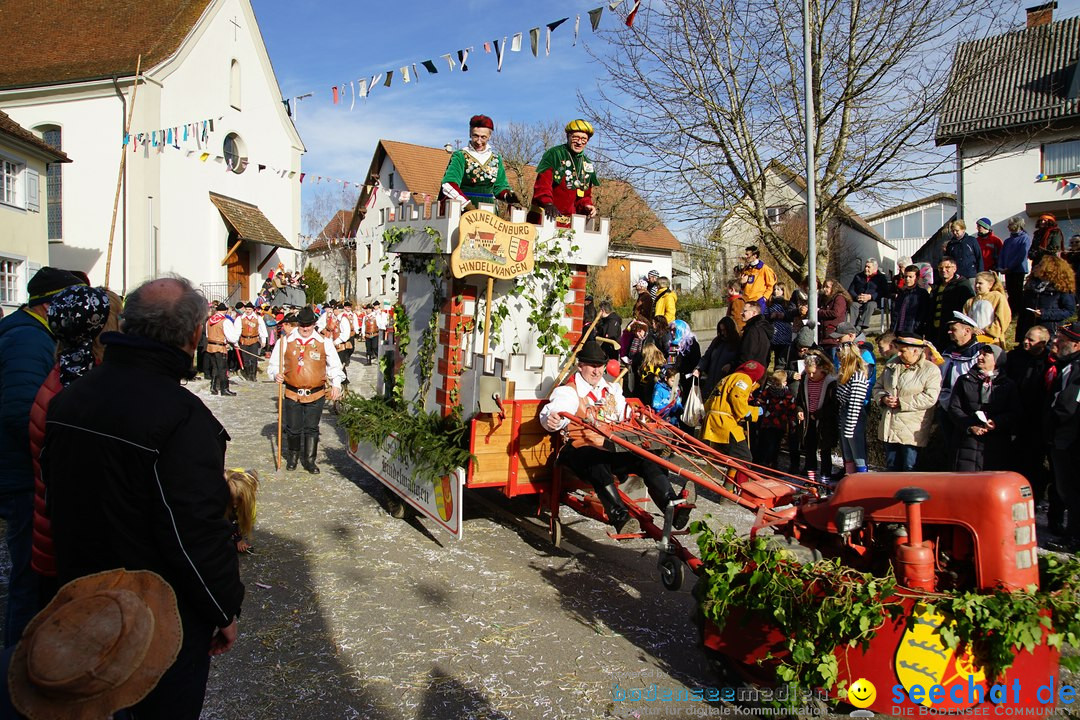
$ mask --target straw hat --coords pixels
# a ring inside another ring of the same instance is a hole
[[[8,683],[12,702],[23,715],[34,720],[62,717],[74,720],[99,720],[142,701],[176,659],[182,640],[182,627],[173,589],[154,572],[117,569],[79,578],[63,586],[47,607],[31,620],[15,650],[8,673]]]

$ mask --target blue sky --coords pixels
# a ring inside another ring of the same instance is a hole
[[[615,13],[608,10],[607,0],[548,0],[544,3],[509,0],[460,0],[450,3],[425,0],[390,5],[342,0],[251,0],[284,97],[314,93],[299,104],[297,125],[308,151],[301,163],[305,173],[362,182],[377,141],[382,138],[440,147],[448,142],[463,143],[467,136],[467,119],[478,112],[492,116],[496,123],[495,147],[500,123],[567,121],[579,116],[578,94],[591,97],[602,78],[584,46],[604,42],[590,30],[588,11],[603,5],[601,28],[616,29],[634,0],[624,0]],[[331,87],[393,69],[396,73],[390,89],[379,85],[367,100],[358,99],[352,112],[348,88],[340,105],[332,104]],[[495,53],[485,54],[482,43],[518,33],[523,33],[522,52],[505,52],[502,72],[496,72]],[[441,55],[472,46],[468,72],[450,71]],[[565,17],[570,19],[554,31],[550,56],[544,56],[545,24]],[[1080,14],[1080,0],[1059,0],[1056,19]],[[415,63],[420,71],[420,80],[404,84],[396,71],[403,65]],[[541,26],[539,57],[533,58],[529,45],[528,29]],[[1015,2],[1015,27],[1024,25],[1024,8],[1040,1]],[[423,60],[433,60],[440,71],[432,76],[419,66]],[[574,19],[582,16],[577,48],[572,46]],[[304,200],[322,187],[303,183]],[[602,129],[589,147],[604,146]]]
[[[450,3],[422,1],[393,5],[321,0],[253,0],[253,7],[285,98],[311,92],[315,94],[299,104],[297,125],[308,151],[301,162],[304,172],[361,182],[379,138],[436,146],[466,141],[468,117],[479,112],[492,116],[496,123],[495,146],[501,122],[568,121],[578,116],[577,92],[588,93],[598,80],[583,43],[601,42],[592,32],[587,12],[601,4],[598,0],[552,0],[542,3],[501,0],[466,0]],[[396,72],[390,89],[379,85],[367,100],[358,99],[352,112],[350,90],[341,104],[332,104],[331,87],[392,69]],[[496,72],[495,53],[485,54],[482,43],[524,32],[521,52],[505,51],[502,72]],[[443,56],[472,45],[468,72],[449,71]],[[552,33],[551,55],[544,56],[545,24],[565,17],[571,18]],[[404,65],[416,63],[422,77],[405,85],[396,71]],[[533,58],[529,44],[528,29],[541,25],[539,57]],[[605,0],[601,26],[612,28],[622,21],[608,10]],[[419,65],[424,60],[433,60],[440,72],[432,76]],[[577,47],[572,47],[574,18],[582,15]],[[305,197],[311,192],[305,179]]]

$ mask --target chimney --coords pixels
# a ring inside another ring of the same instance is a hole
[[[1057,1],[1054,1],[1027,8],[1027,17],[1026,28],[1032,28],[1049,24],[1053,22],[1053,12],[1057,7]]]

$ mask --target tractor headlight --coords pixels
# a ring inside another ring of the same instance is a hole
[[[856,506],[845,506],[837,509],[835,520],[839,534],[848,534],[862,527],[864,523],[864,508]]]

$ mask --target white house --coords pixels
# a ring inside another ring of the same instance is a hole
[[[120,0],[105,4],[83,0],[70,0],[49,11],[34,3],[7,3],[0,24],[0,44],[24,50],[8,53],[0,67],[0,107],[23,126],[48,138],[76,161],[48,179],[59,201],[48,205],[49,264],[88,272],[92,282],[123,292],[150,277],[173,271],[193,281],[213,297],[251,299],[260,283],[258,275],[281,261],[294,268],[300,217],[300,157],[305,148],[286,110],[249,0]],[[124,122],[130,112],[131,143],[123,151],[127,160],[120,172]],[[29,38],[52,38],[48,44],[29,43]],[[141,72],[136,89],[136,68],[141,52]],[[119,193],[115,222],[112,209]]]
[[[40,267],[48,263],[48,209],[53,199],[47,189],[47,179],[59,171],[59,164],[71,162],[64,153],[54,149],[44,140],[17,124],[4,112],[0,110],[0,302],[5,314],[27,301],[26,284]]]
[[[370,166],[367,183],[358,200],[351,224],[343,238],[355,238],[357,257],[356,298],[394,302],[398,296],[396,256],[384,253],[383,234],[390,220],[401,218],[406,203],[436,204],[441,182],[450,156],[445,149],[380,139]],[[616,304],[625,302],[635,281],[654,268],[662,275],[670,276],[672,271],[672,253],[681,247],[678,241],[649,208],[637,192],[626,182],[603,180],[601,186],[593,191],[598,207],[611,208],[610,243],[607,266],[598,269],[595,275],[598,295],[610,296]],[[511,169],[507,170],[511,185],[531,189],[535,178],[535,168],[525,167],[520,183]]]
[[[886,209],[866,217],[866,221],[877,234],[896,247],[898,257],[908,257],[918,262],[935,262],[940,243],[951,238],[946,234],[948,225],[956,216],[956,196],[951,193],[937,193],[932,195]],[[974,222],[970,222],[969,230],[974,231]]]
[[[831,253],[827,273],[845,281],[860,270],[865,259],[871,257],[877,258],[884,267],[894,267],[897,254],[897,248],[881,237],[853,210],[845,208],[845,212],[838,217],[829,229]],[[784,224],[791,222],[801,223],[790,234],[790,241],[801,242],[804,249],[806,244],[805,220],[806,198],[806,183],[804,178],[779,162],[772,161],[766,169],[766,181],[767,218],[778,234],[785,237]],[[734,264],[741,262],[745,246],[756,245],[765,253],[757,226],[746,219],[747,208],[737,208],[724,219],[720,226],[717,250],[729,272]]]
[[[1054,2],[1028,9],[1026,28],[957,46],[949,83],[952,88],[940,114],[936,138],[937,146],[955,146],[957,174],[956,211],[972,230],[978,217],[989,217],[998,236],[1008,237],[1007,220],[1015,215],[1026,219],[1029,234],[1038,216],[1049,212],[1057,218],[1066,239],[1080,230],[1080,74],[1080,16],[1053,22]]]

